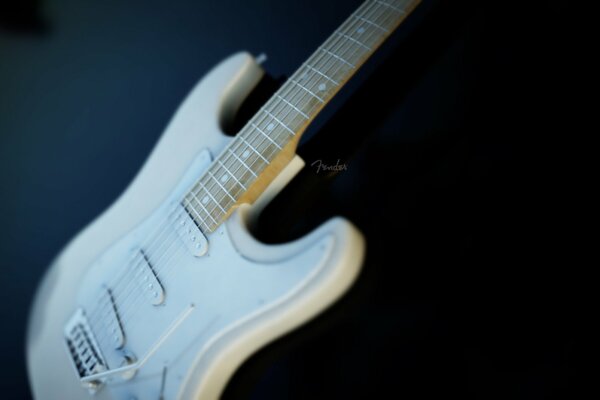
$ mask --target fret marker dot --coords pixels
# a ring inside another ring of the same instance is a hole
[[[361,27],[357,29],[357,33],[361,34],[362,33],[365,31],[364,27]]]
[[[323,83],[321,83],[318,87],[319,91],[324,91],[326,89],[326,85]]]
[[[220,181],[221,179],[221,182],[226,182],[228,180],[229,176],[226,174],[225,174],[221,177]]]
[[[275,124],[271,123],[266,127],[267,130],[272,131],[274,129],[274,125]]]
[[[208,196],[204,196],[203,200],[202,198],[202,203],[205,204],[207,204],[209,199],[208,200]]]
[[[245,150],[242,155],[243,158],[247,158],[249,156],[250,152],[247,150]]]

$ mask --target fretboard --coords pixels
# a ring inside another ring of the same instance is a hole
[[[214,231],[237,205],[251,201],[281,170],[293,156],[299,138],[308,125],[356,71],[374,52],[421,0],[368,0],[359,7],[301,66],[252,118],[213,162],[206,172],[185,196],[182,203],[201,229],[208,233]]]

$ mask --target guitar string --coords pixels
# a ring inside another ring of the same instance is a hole
[[[257,147],[260,148],[261,143],[265,142],[265,141],[269,139],[266,138],[261,138],[261,142]],[[306,93],[302,93],[300,99],[304,99],[303,98],[308,96],[308,94]],[[301,93],[301,89],[298,89],[292,96],[297,95],[295,94]],[[351,16],[352,17],[356,17],[358,16],[357,13],[356,13]],[[286,98],[290,99],[290,98],[287,93],[284,98]],[[236,170],[236,173],[241,167],[241,166],[240,164]],[[367,17],[366,13],[365,15],[362,15],[363,19],[365,17]],[[288,115],[291,111],[291,109],[288,109]],[[330,57],[330,58],[329,62],[334,57]],[[266,118],[267,117],[263,117],[263,122]],[[313,75],[316,75],[316,72],[314,72]],[[332,48],[332,50],[339,51]],[[288,92],[292,90],[290,89],[288,89]],[[341,28],[337,30],[339,31],[342,29]],[[223,199],[224,195],[224,193],[222,197]],[[275,151],[273,148],[272,151]],[[293,96],[291,99],[293,100]],[[285,120],[285,116],[283,119]],[[353,52],[356,52],[356,48],[355,51]],[[338,68],[338,70],[340,66],[341,67],[340,65]],[[317,82],[313,83],[316,84],[316,83]],[[177,239],[177,237],[174,238]],[[348,50],[347,48],[346,51]],[[213,209],[214,211],[214,206]]]
[[[300,98],[301,100],[308,96],[308,94],[303,92]],[[266,138],[261,138],[261,143],[260,142],[257,147],[260,149],[260,146],[263,141],[264,142],[268,139]],[[299,89],[291,96],[293,96],[301,92],[301,89]],[[236,168],[236,172],[241,168],[241,164]],[[286,98],[290,99],[290,97],[286,93],[284,98]],[[357,15],[357,13],[356,13],[352,15],[352,17],[356,17]],[[291,111],[291,109],[288,109],[288,115]],[[367,17],[367,15],[365,14],[361,17]],[[263,123],[266,118],[267,117],[263,117]],[[316,75],[316,72],[315,72],[311,75]],[[330,57],[331,60],[334,57]],[[293,102],[293,97],[291,99]],[[224,193],[222,197],[223,198],[224,197]],[[337,50],[333,49],[334,50],[337,52]],[[272,151],[275,151],[273,148]],[[340,30],[342,29],[338,29],[338,31]],[[283,119],[285,120],[285,116]],[[213,182],[213,186],[215,185]],[[315,83],[314,83],[315,85],[317,84]],[[289,90],[287,91],[292,91],[290,90]],[[255,158],[258,159],[258,158],[259,157]],[[224,169],[227,170],[227,168]],[[259,124],[261,123],[260,121]],[[213,209],[214,211],[214,206]]]
[[[262,136],[258,136],[261,138],[261,143],[267,141],[268,139],[262,137]],[[267,105],[263,106],[260,110],[268,108],[268,102]],[[303,92],[302,89],[297,89],[297,92],[301,93],[302,91]],[[257,131],[255,130],[251,130],[249,129],[250,132],[254,133]],[[279,92],[274,95],[272,99],[276,97],[276,95],[280,93]],[[228,158],[231,159],[232,155],[229,155]],[[302,93],[304,95],[302,96],[307,96],[306,94]],[[213,210],[217,207],[215,206],[214,205]],[[260,122],[256,125],[260,125],[261,123]],[[259,144],[258,148],[260,148],[260,142]],[[248,123],[247,127],[251,125],[249,124]],[[288,113],[292,111],[288,110]],[[368,3],[364,3],[363,5],[367,4]],[[270,122],[274,122],[276,121],[272,121]],[[257,155],[257,159],[258,161],[258,157]],[[238,169],[240,168],[238,165]],[[224,196],[223,194],[222,199]],[[281,104],[281,102],[278,103]],[[204,179],[204,178],[205,177],[201,178]],[[288,96],[283,96],[286,97]],[[254,121],[249,121],[252,122]],[[213,166],[215,165],[214,163]],[[218,166],[217,169],[219,168]],[[210,178],[205,178],[208,179]]]
[[[282,92],[282,97],[291,100],[293,100],[289,102],[293,104],[295,103],[293,101],[294,97],[300,93],[300,99],[301,101],[306,97],[310,96],[310,94],[300,88],[294,90],[297,93],[293,93],[294,89],[291,88],[287,88],[288,93],[286,93]],[[355,17],[360,17],[368,19],[370,19],[370,18],[366,13],[362,15],[359,15],[358,10],[347,20],[351,20],[354,19],[353,24],[357,23],[357,19],[359,19]],[[254,148],[256,148],[260,149],[261,144],[269,140],[265,137],[261,137],[261,142]],[[341,42],[343,46],[346,42],[338,38],[338,40],[334,43],[330,43],[330,45],[334,46]],[[257,126],[259,126],[269,117],[266,117],[266,112],[263,117],[261,122],[258,122]],[[281,120],[285,120],[288,114],[292,113],[292,109],[290,106],[286,115]],[[338,50],[339,52],[339,47],[337,50],[332,47],[329,48],[339,55]],[[231,155],[227,157],[227,158],[223,164],[224,166],[227,161],[229,161],[227,159],[231,160],[232,156]],[[241,168],[242,164],[240,163],[236,169],[235,173]],[[334,58],[333,56],[329,56],[328,62],[333,60]],[[338,32],[342,30],[342,26],[335,31]],[[312,72],[313,77],[318,74],[316,73],[318,72]],[[222,194],[221,199],[225,198],[225,193]],[[255,164],[253,163],[260,158],[256,156],[255,161],[251,164]],[[368,4],[370,2],[364,2],[363,6]],[[338,64],[338,70],[342,67],[341,63],[339,66]],[[246,133],[248,132],[252,132],[254,131],[248,129]],[[373,7],[374,2],[368,5]],[[272,149],[271,148],[272,152],[273,152],[277,151],[273,148]],[[238,192],[242,190],[241,184]],[[212,187],[213,187],[217,184],[213,182]],[[284,102],[283,101],[279,101],[279,105]],[[230,172],[231,174],[231,171],[226,168],[225,169],[225,170]],[[215,206],[217,205],[213,206],[213,212],[216,207]],[[216,164],[214,163],[210,166],[212,167]],[[357,49],[358,48],[356,48],[353,53],[355,53]],[[299,72],[303,68],[299,69],[297,73]],[[255,141],[256,137],[255,138],[250,140]],[[322,46],[326,46],[327,42]],[[175,240],[179,238],[175,236]],[[294,74],[293,77],[294,77],[298,74]],[[317,81],[316,80],[314,84],[315,86]],[[241,142],[238,146],[239,147],[241,146]],[[330,65],[327,67],[329,68],[332,66]],[[254,144],[256,143],[250,143],[250,145]],[[291,96],[293,97],[290,97],[290,93],[292,93]],[[307,72],[305,72],[301,75],[303,75]],[[335,76],[335,73],[331,75]],[[295,104],[300,104],[300,102],[299,102]],[[271,123],[275,121],[271,120]],[[128,318],[122,318],[125,320]],[[373,10],[368,10],[369,12]],[[319,62],[318,60],[315,64]],[[222,166],[218,168],[223,168]],[[119,298],[119,303],[121,302]],[[364,35],[360,37],[364,37]],[[346,51],[349,49],[345,49]],[[194,208],[193,206],[192,204],[192,208]],[[273,107],[276,108],[277,106]],[[279,136],[281,133],[280,131]],[[303,107],[302,104],[301,107]],[[256,136],[259,137],[261,136]],[[127,292],[130,293],[132,292]]]
[[[196,213],[200,216],[200,215],[197,209],[192,205],[192,207]],[[241,164],[236,168],[236,172],[241,168]],[[137,254],[140,259],[144,257]],[[255,161],[258,160],[258,156],[256,156]],[[212,185],[214,186],[217,184],[213,182]],[[263,120],[266,119],[265,115],[264,117],[263,115]],[[262,122],[258,122],[259,125],[263,123]],[[313,76],[317,74],[313,72]],[[256,147],[260,148],[260,144]],[[205,183],[204,187],[208,186]],[[214,210],[214,209],[217,206],[213,207],[213,212]],[[261,139],[264,141],[266,141],[266,139]],[[224,193],[222,197],[226,196],[225,195]],[[228,158],[231,159],[231,156]],[[254,164],[255,162],[251,163]],[[300,92],[300,90],[297,91]],[[224,161],[227,162],[227,160]],[[198,193],[198,192],[199,191],[195,192]],[[115,292],[117,291],[116,289]]]
[[[297,89],[297,92],[303,94],[303,96],[308,96],[307,94],[303,93],[303,89]],[[262,136],[258,136],[260,137],[262,142],[266,142],[268,139],[262,137]],[[256,133],[256,130],[247,129],[252,133]],[[268,108],[268,102],[267,105],[264,106],[260,109],[264,109]],[[216,166],[215,162],[213,164],[209,170]],[[211,179],[205,176],[205,177],[200,178],[203,179]],[[213,207],[213,212],[216,208],[216,205],[214,206]],[[350,17],[354,17],[357,13],[355,13]],[[225,194],[224,193],[221,198],[225,198]],[[249,123],[245,128],[246,130],[246,128],[251,125]],[[232,155],[229,155],[228,158],[231,159]],[[288,113],[291,112],[291,109],[288,109]],[[368,1],[367,3],[363,3],[363,5],[368,4]],[[256,147],[260,148],[260,144]],[[273,96],[272,101],[275,97],[277,96]],[[262,124],[259,121],[258,125]],[[200,194],[197,192],[193,193],[196,194]],[[373,6],[374,3],[369,4]],[[258,156],[257,155],[256,160],[258,160]],[[275,94],[279,94],[279,92]],[[238,166],[239,170],[240,166]],[[219,168],[221,167],[217,167],[217,169]],[[340,29],[336,30],[339,31]],[[281,102],[278,103],[281,104]],[[199,211],[198,214],[200,214]],[[317,73],[312,73],[315,74]],[[286,97],[288,96],[283,96]],[[249,121],[252,122],[254,121]],[[273,122],[275,121],[270,121]]]
[[[238,170],[241,166],[240,164],[238,167]],[[303,95],[303,97],[304,97],[304,96]],[[288,98],[289,98],[289,97],[288,96]],[[263,140],[264,140],[264,139],[263,138]]]

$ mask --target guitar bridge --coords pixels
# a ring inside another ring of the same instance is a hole
[[[103,372],[107,370],[107,365],[84,312],[80,307],[67,323],[64,330],[65,342],[74,367],[80,379]],[[92,392],[98,390],[102,384],[100,380],[88,382],[82,381],[83,386]]]

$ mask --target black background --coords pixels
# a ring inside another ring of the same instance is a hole
[[[226,389],[225,398],[423,398],[457,396],[465,398],[575,398],[582,389],[586,314],[581,307],[585,284],[569,246],[574,233],[568,225],[576,214],[566,146],[572,140],[576,110],[573,78],[577,73],[570,28],[572,6],[563,1],[527,2],[431,1],[423,3],[317,120],[299,151],[308,166],[264,213],[256,233],[263,241],[279,242],[298,237],[333,215],[342,215],[355,222],[368,239],[368,255],[360,279],[345,298],[308,325],[265,348],[243,365]],[[269,54],[265,68],[271,76],[239,115],[238,125],[361,3],[357,1],[207,1],[199,2],[41,1],[3,2],[0,9],[0,247],[1,387],[4,398],[29,398],[24,361],[24,337],[28,307],[43,271],[64,244],[117,197],[137,171],[180,102],[195,82],[221,59],[238,50]],[[333,165],[339,159],[348,169],[336,175],[319,174],[310,164],[318,159]]]

